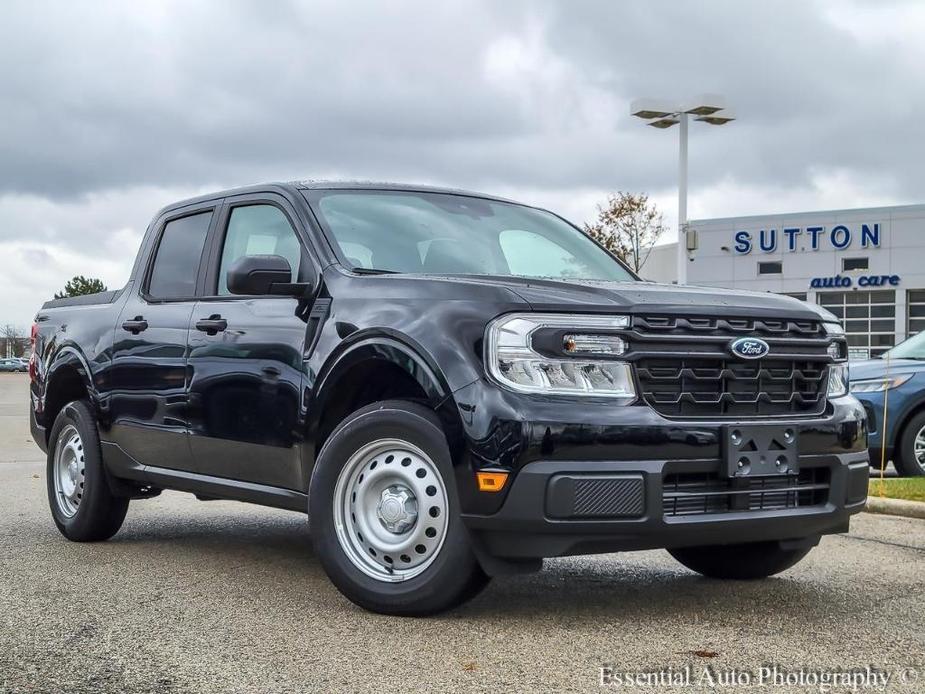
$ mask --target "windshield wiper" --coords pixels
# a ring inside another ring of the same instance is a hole
[[[373,268],[355,267],[350,270],[358,274],[369,275],[400,274],[400,272],[391,270]]]

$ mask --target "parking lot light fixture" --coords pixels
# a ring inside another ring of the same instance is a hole
[[[705,94],[700,96],[690,104],[685,107],[684,111],[690,115],[701,116],[707,116],[726,109],[726,101],[723,96],[714,94]]]
[[[723,125],[735,120],[735,116],[733,112],[729,110],[723,110],[723,111],[707,115],[698,116],[695,120],[699,122],[703,122],[712,125]]]
[[[724,125],[736,119],[734,114],[726,108],[726,102],[723,96],[715,94],[704,94],[684,107],[662,99],[644,98],[635,100],[631,103],[630,110],[631,115],[647,121],[647,125],[664,130],[679,124],[678,230],[677,269],[677,284],[686,284],[688,255],[687,214],[688,126],[689,116],[694,116],[696,121],[712,125]]]

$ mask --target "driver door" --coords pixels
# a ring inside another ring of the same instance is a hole
[[[244,255],[279,255],[289,260],[293,283],[317,273],[304,241],[297,232],[295,212],[281,196],[264,194],[240,196],[225,200],[212,245],[205,290],[194,308],[190,325],[188,366],[190,441],[193,471],[207,475],[292,489],[302,488],[300,449],[301,440],[300,399],[303,377],[303,354],[308,324],[297,315],[301,300],[288,296],[241,296],[229,294],[226,279],[228,267]]]

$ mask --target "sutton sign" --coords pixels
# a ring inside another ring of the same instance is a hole
[[[881,227],[879,223],[861,225],[853,229],[843,224],[838,224],[829,229],[825,226],[785,227],[778,229],[761,229],[754,238],[752,232],[744,230],[735,232],[734,239],[734,251],[738,254],[748,254],[754,249],[767,253],[777,252],[778,248],[791,252],[807,250],[803,245],[798,248],[798,240],[809,242],[809,251],[819,251],[823,239],[827,239],[829,245],[835,250],[846,250],[858,239],[862,248],[879,248],[881,240]]]

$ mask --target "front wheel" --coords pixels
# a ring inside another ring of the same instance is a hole
[[[758,542],[754,543],[677,548],[668,550],[673,557],[687,568],[708,577],[721,579],[750,580],[764,578],[781,572],[795,565],[807,555],[811,547],[783,549],[778,542]]]
[[[405,401],[386,401],[367,406],[349,416],[329,437],[318,458],[311,485],[309,504],[313,543],[323,567],[337,588],[354,603],[376,612],[409,616],[430,614],[454,607],[476,594],[488,581],[473,553],[459,514],[449,452],[439,421],[429,409]]]
[[[899,475],[904,477],[919,476],[925,475],[925,411],[913,416],[905,426],[893,461]]]
[[[47,462],[47,488],[50,507],[55,524],[63,535],[73,541],[99,541],[108,539],[120,529],[127,512],[129,499],[113,495],[105,476],[95,419],[87,402],[80,400],[66,404],[57,417],[50,433]]]

